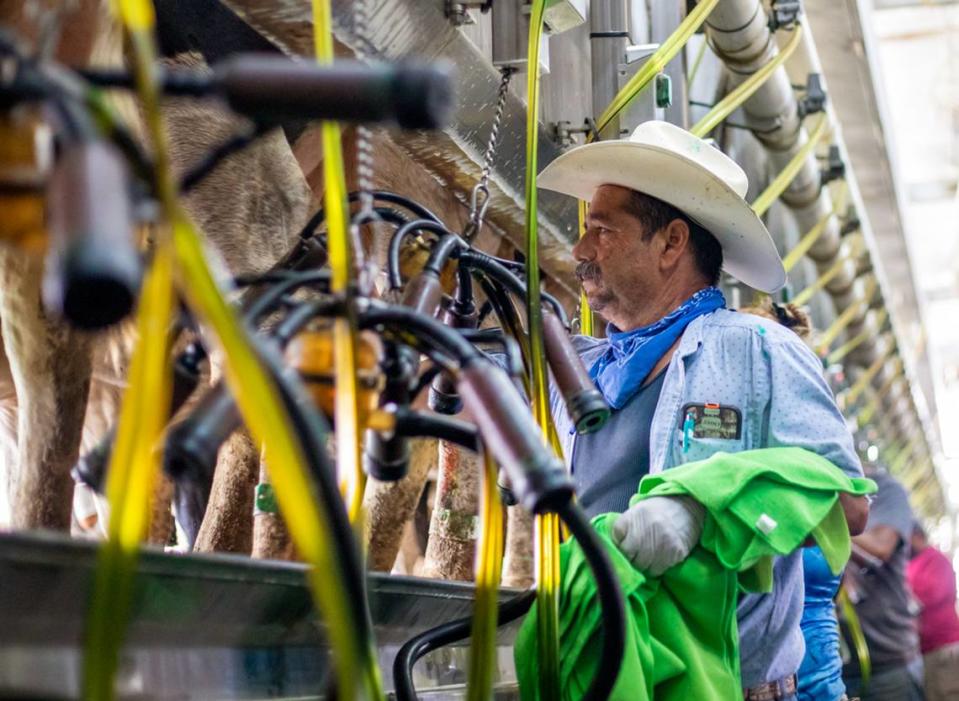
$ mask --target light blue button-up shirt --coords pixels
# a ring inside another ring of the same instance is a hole
[[[695,319],[687,328],[669,364],[650,432],[650,472],[655,473],[688,462],[704,459],[719,451],[730,452],[770,447],[791,446],[805,448],[824,457],[852,476],[863,475],[850,432],[822,375],[822,363],[795,333],[767,319],[722,309]],[[800,623],[803,606],[803,576],[801,551],[778,559],[774,568],[774,591],[766,595],[742,595],[738,608],[743,689],[796,674],[805,652]],[[740,410],[742,430],[738,439],[698,438],[690,436],[685,447],[683,439],[683,408],[690,404],[714,403]],[[561,397],[551,391],[551,407],[567,460],[572,456],[576,437]],[[578,336],[573,340],[587,368],[605,349],[605,340]]]

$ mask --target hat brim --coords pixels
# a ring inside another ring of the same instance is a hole
[[[539,174],[537,181],[539,187],[589,201],[599,186],[612,184],[638,191],[671,204],[689,216],[715,236],[723,249],[724,269],[745,284],[758,290],[771,293],[783,287],[787,278],[781,258],[765,225],[748,204],[732,187],[696,162],[673,151],[646,144],[623,141],[607,141],[577,147],[558,157]]]

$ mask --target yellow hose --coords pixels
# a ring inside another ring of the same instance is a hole
[[[355,621],[347,601],[356,594],[347,590],[340,564],[332,557],[335,549],[328,516],[314,498],[307,465],[278,393],[247,338],[245,330],[222,295],[205,261],[199,236],[176,202],[176,189],[168,164],[166,144],[158,110],[152,6],[148,0],[122,0],[117,8],[129,32],[137,63],[138,84],[157,163],[157,187],[166,218],[171,227],[175,278],[183,294],[202,322],[211,328],[224,353],[226,379],[246,423],[256,440],[268,446],[275,491],[296,547],[311,566],[309,577],[310,588],[326,623],[340,699],[355,699],[361,687],[366,698],[382,698],[381,685],[369,641],[356,638],[362,622]],[[94,680],[84,682],[88,700],[112,698],[112,679],[103,679],[103,670],[112,675],[110,657],[115,660],[116,650],[91,648],[89,640],[101,628],[97,619],[104,593],[96,587],[86,656],[105,655],[103,666],[86,660],[84,668],[94,671]],[[117,446],[136,440],[154,449],[155,442],[147,443],[150,425],[123,424],[123,414],[137,414],[139,402],[150,403],[158,409],[167,405],[162,393],[142,393],[132,383],[126,399],[133,404],[122,412]],[[124,573],[132,579],[135,553],[126,559],[127,571],[96,573],[101,587],[124,584]],[[159,240],[154,265],[162,266],[148,277],[160,289],[171,237]],[[126,616],[123,597],[106,601],[107,613],[121,623]],[[134,357],[158,352],[164,346],[144,336]],[[154,336],[162,315],[153,315],[142,323]],[[145,315],[149,289],[145,291],[141,314]],[[121,639],[115,636],[106,642],[118,647]],[[118,465],[125,453],[116,450]],[[140,382],[139,376],[131,374],[131,383]]]
[[[713,8],[718,4],[718,0],[702,0],[686,17],[671,35],[643,65],[619,92],[597,121],[597,131],[601,132],[617,116],[621,113],[658,73],[662,71],[669,62],[684,46],[709,15]]]
[[[895,346],[889,343],[889,346],[867,369],[857,380],[849,390],[846,395],[847,406],[851,406],[855,404],[868,385],[872,381],[882,368],[887,358],[895,351]]]
[[[825,133],[828,122],[827,115],[823,114],[817,125],[809,136],[807,141],[796,153],[786,166],[769,185],[764,192],[758,196],[751,206],[758,216],[762,216],[779,197],[791,183],[798,173],[807,157],[815,148]]]
[[[753,95],[794,52],[798,46],[802,37],[803,29],[801,24],[797,24],[788,42],[776,56],[728,94],[718,103],[695,125],[690,129],[691,133],[701,138],[705,137],[730,114]]]
[[[822,235],[830,218],[839,215],[845,207],[848,193],[848,185],[844,180],[834,201],[834,205],[831,211],[826,213],[801,239],[797,245],[783,258],[783,265],[786,272],[790,272],[807,253]]]
[[[900,357],[895,360],[896,369],[884,383],[870,402],[856,417],[858,426],[865,426],[870,423],[875,413],[879,408],[882,402],[891,390],[897,379],[901,376],[902,370],[902,361]]]
[[[854,259],[860,255],[865,244],[861,237],[854,239],[849,249],[848,255],[840,257],[824,272],[812,283],[795,295],[791,301],[796,305],[801,306],[807,303],[813,296],[824,288],[841,273],[843,268],[849,260]]]
[[[704,37],[697,52],[692,65],[688,73],[686,84],[687,84],[687,93],[692,85],[698,72],[700,66],[708,47],[708,42],[704,35]]]
[[[157,477],[159,440],[166,422],[164,407],[168,406],[171,388],[168,348],[173,306],[173,265],[168,232],[160,230],[153,263],[145,278],[137,318],[140,340],[131,359],[128,389],[124,394],[115,447],[110,462],[107,492],[112,514],[107,527],[108,539],[99,550],[89,613],[85,633],[81,687],[84,700],[104,701],[114,698],[113,682],[132,598],[139,546],[149,527],[151,493]],[[121,20],[128,30],[135,59],[136,82],[141,95],[148,131],[154,140],[161,130],[158,97],[155,86],[154,48],[152,32],[154,21],[152,4],[128,1],[117,6]],[[174,191],[164,183],[170,178],[169,161],[161,143],[156,149],[155,162],[158,191],[162,200],[168,203]]]
[[[475,581],[476,588],[468,671],[467,701],[488,701],[492,698],[496,659],[497,603],[504,555],[504,521],[505,513],[501,504],[497,484],[497,466],[488,451],[484,451],[484,470],[482,475],[480,512],[481,516],[480,535],[478,543],[478,562]]]
[[[116,442],[110,460],[107,484],[107,497],[111,507],[107,528],[107,539],[99,549],[84,643],[82,698],[92,701],[104,701],[114,698],[113,681],[131,604],[139,547],[148,530],[150,517],[150,498],[158,476],[160,439],[167,418],[163,410],[169,403],[170,386],[169,349],[169,331],[174,303],[172,265],[168,236],[163,236],[163,245],[158,246],[144,282],[136,323],[140,340],[133,353],[129,374],[129,385],[122,405]]]
[[[328,121],[320,124],[324,158],[323,163],[329,263],[332,275],[331,284],[332,293],[345,297],[347,310],[345,318],[336,318],[333,329],[335,378],[335,417],[337,466],[342,491],[347,502],[351,521],[355,524],[360,520],[365,479],[361,456],[361,436],[358,407],[359,390],[357,376],[357,324],[352,303],[353,291],[353,253],[349,233],[348,210],[340,128],[337,123]],[[332,64],[334,59],[330,0],[312,0],[316,60],[321,64]]]
[[[581,292],[580,297],[580,333],[587,336],[594,336],[594,317],[586,296],[585,292]],[[583,237],[585,233],[587,207],[587,203],[582,200],[578,200],[578,226],[579,238]]]
[[[526,230],[527,288],[526,307],[530,346],[530,390],[534,414],[541,431],[547,436],[551,420],[549,406],[543,335],[538,248],[537,193],[536,189],[539,98],[539,52],[545,0],[536,0],[532,3],[527,58],[527,110],[525,187],[526,203]],[[561,694],[559,679],[559,628],[558,619],[559,573],[558,560],[559,522],[555,515],[543,515],[536,518],[536,562],[539,639],[538,651],[541,690],[544,699],[559,699]]]
[[[819,335],[816,347],[817,353],[824,354],[839,335],[844,330],[850,325],[860,312],[868,308],[875,293],[878,288],[878,284],[875,277],[870,277],[865,286],[863,299],[851,305],[845,310]],[[834,361],[829,362],[838,362],[842,355]]]
[[[874,331],[870,329],[866,329],[859,334],[848,341],[827,356],[827,363],[831,365],[839,362],[860,345],[872,337]],[[884,308],[877,313],[876,322],[876,328],[881,329],[888,315],[888,311]],[[817,346],[817,350],[823,351],[829,347],[827,343],[824,349],[823,345]],[[864,300],[864,304],[868,304],[868,301]]]
[[[859,662],[861,685],[859,691],[860,695],[865,691],[871,676],[871,661],[867,643],[861,627],[859,619],[845,586],[841,586],[838,595],[838,603],[852,639]]]

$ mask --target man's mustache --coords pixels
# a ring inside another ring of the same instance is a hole
[[[601,271],[599,265],[591,261],[583,261],[576,266],[575,271],[576,277],[582,282],[587,280],[596,281],[601,279]]]

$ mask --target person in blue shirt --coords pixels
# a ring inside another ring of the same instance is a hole
[[[840,649],[840,634],[834,601],[841,582],[841,575],[833,575],[819,546],[811,546],[803,549],[804,604],[800,624],[806,651],[799,669],[797,694],[799,701],[843,701],[846,697],[846,688],[842,677],[843,665]],[[779,305],[768,299],[762,304],[745,308],[741,311],[771,319],[788,328],[805,341],[812,330],[810,319],[802,309],[792,304]]]
[[[653,498],[627,506],[642,476],[725,452],[784,446],[799,447],[815,452],[852,476],[863,474],[848,428],[822,375],[820,361],[793,332],[767,319],[728,310],[718,283],[721,268],[759,291],[774,292],[786,282],[782,262],[767,229],[745,201],[748,180],[740,167],[719,150],[675,125],[654,121],[641,124],[626,141],[605,141],[575,148],[556,159],[539,175],[538,186],[590,201],[585,232],[574,248],[578,276],[591,308],[608,322],[606,338],[574,337],[574,346],[614,413],[605,426],[594,434],[577,435],[559,393],[551,390],[551,411],[584,509],[591,514],[620,510],[610,535],[636,567],[655,576],[685,559],[699,539],[705,517],[701,505],[686,497]],[[802,553],[798,551],[774,562],[772,594],[743,594],[737,609],[744,699],[796,700],[796,676],[805,650],[799,623],[803,608]],[[864,498],[841,498],[851,533],[861,532],[869,508]]]

